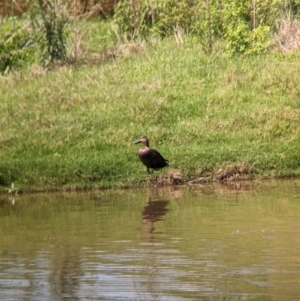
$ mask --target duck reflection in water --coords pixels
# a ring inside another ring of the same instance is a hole
[[[143,223],[144,223],[142,231],[145,233],[149,234],[153,233],[155,229],[154,224],[156,222],[162,220],[164,216],[167,212],[168,210],[167,205],[171,202],[167,200],[156,200],[152,201],[150,197],[148,203],[144,208],[142,213],[143,219]]]
[[[163,157],[157,150],[149,148],[149,140],[146,136],[142,135],[139,139],[134,142],[134,144],[142,143],[143,144],[142,148],[139,149],[138,154],[139,157],[141,161],[147,168],[147,172],[150,173],[150,169],[157,170],[162,168],[168,166],[168,160],[164,159]]]

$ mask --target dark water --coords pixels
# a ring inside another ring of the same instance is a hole
[[[86,193],[16,195],[13,205],[6,194],[1,196],[0,204],[0,300],[208,300],[300,300],[300,181],[291,181],[251,183],[235,186],[209,185],[178,189],[160,189],[113,191]]]

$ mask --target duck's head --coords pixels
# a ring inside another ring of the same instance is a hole
[[[134,144],[142,143],[142,144],[147,146],[148,148],[149,146],[149,138],[148,140],[147,136],[142,135],[139,139],[134,142]]]

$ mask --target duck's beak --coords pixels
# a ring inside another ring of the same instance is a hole
[[[141,142],[140,139],[140,138],[134,142],[133,143],[133,144],[137,144]]]

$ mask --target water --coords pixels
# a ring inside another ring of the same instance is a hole
[[[275,182],[248,183],[229,186],[219,185],[209,185],[179,188],[114,191],[80,193],[17,195],[13,201],[3,194],[0,199],[0,300],[171,300],[300,300],[300,180]]]

